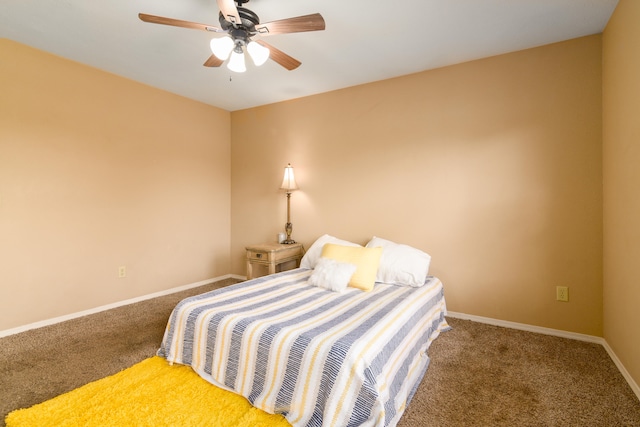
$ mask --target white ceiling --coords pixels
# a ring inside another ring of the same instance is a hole
[[[209,42],[214,33],[147,23],[138,20],[138,12],[219,26],[217,0],[0,0],[0,36],[155,87],[231,111],[267,104],[427,70],[453,64],[602,32],[616,5],[618,0],[350,0],[252,0],[243,6],[255,11],[263,22],[320,12],[326,21],[326,31],[273,35],[266,41],[302,62],[299,68],[290,72],[272,61],[258,68],[247,60],[247,72],[240,74],[229,71],[226,67],[210,68],[202,65],[210,55]]]

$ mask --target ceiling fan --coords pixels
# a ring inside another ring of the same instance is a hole
[[[250,0],[216,0],[219,10],[219,19],[220,27],[141,13],[137,16],[145,22],[207,31],[225,35],[211,40],[211,49],[213,53],[203,65],[209,67],[220,67],[229,57],[228,68],[237,72],[242,72],[246,71],[244,56],[245,49],[256,65],[262,65],[269,58],[288,70],[292,70],[300,66],[301,62],[260,39],[266,36],[280,34],[324,30],[325,22],[322,16],[318,13],[263,23],[260,23],[259,17],[252,11],[241,6]],[[257,40],[253,40],[254,36],[259,36]]]

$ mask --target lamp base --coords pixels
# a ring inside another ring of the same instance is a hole
[[[286,238],[282,243],[283,244],[292,244],[296,243],[292,238],[291,240],[292,228],[292,224],[291,222],[287,222],[285,226]],[[289,192],[288,195],[290,194]]]

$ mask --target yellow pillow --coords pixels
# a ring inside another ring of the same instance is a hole
[[[321,256],[327,258],[356,265],[357,267],[349,282],[348,286],[368,291],[372,289],[374,285],[382,251],[382,247],[371,248],[346,246],[328,243],[323,246]]]

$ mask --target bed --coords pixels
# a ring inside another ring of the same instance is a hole
[[[292,426],[395,426],[424,375],[429,362],[426,352],[431,342],[448,327],[445,319],[446,309],[442,283],[435,277],[427,276],[419,287],[377,283],[369,290],[348,287],[339,292],[310,284],[314,269],[297,268],[292,270],[250,280],[185,299],[176,306],[170,317],[159,353],[170,362],[188,365],[209,382],[246,397],[252,405],[269,413],[282,413]]]

